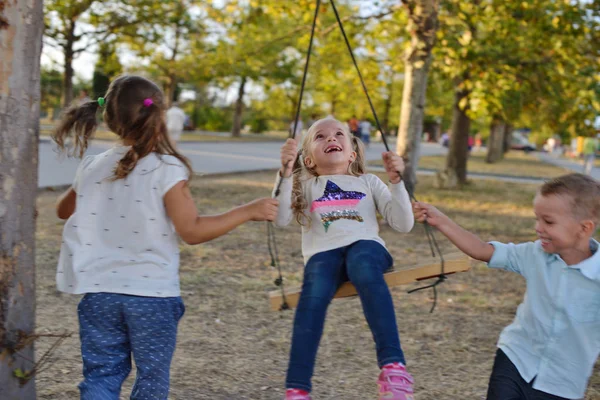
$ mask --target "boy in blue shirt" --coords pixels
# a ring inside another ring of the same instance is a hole
[[[474,258],[488,263],[489,267],[506,269],[523,275],[527,282],[526,296],[519,306],[513,323],[504,329],[499,338],[498,348],[489,384],[487,400],[532,400],[583,399],[587,384],[600,351],[600,258],[599,243],[592,238],[598,226],[600,218],[600,182],[582,174],[570,174],[547,181],[540,189],[534,199],[537,241],[518,244],[488,243],[462,228],[430,204],[413,202],[413,210],[418,221],[426,221],[444,234],[463,252]]]

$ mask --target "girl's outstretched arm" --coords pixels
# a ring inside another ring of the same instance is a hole
[[[473,258],[485,262],[489,262],[494,252],[494,246],[482,240],[476,235],[466,230],[453,221],[447,216],[431,205],[423,202],[413,202],[413,210],[416,220],[420,222],[428,222],[431,226],[435,227],[463,252]]]
[[[259,199],[235,208],[221,214],[209,216],[199,216],[186,180],[180,181],[165,194],[164,199],[167,214],[173,222],[175,229],[184,242],[188,244],[197,244],[209,241],[225,234],[242,224],[249,221],[273,221],[277,215],[278,203],[276,199],[267,198]]]
[[[61,195],[58,199],[56,205],[56,211],[58,218],[63,219],[67,219],[75,212],[76,206],[76,191],[71,187]]]

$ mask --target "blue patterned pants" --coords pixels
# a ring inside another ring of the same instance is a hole
[[[82,400],[118,400],[122,384],[132,369],[131,359],[133,355],[137,369],[137,375],[131,395],[131,400],[167,399],[169,390],[169,370],[176,343],[177,325],[185,310],[181,297],[157,298],[108,293],[87,293],[79,303],[78,310],[84,379],[79,386]]]

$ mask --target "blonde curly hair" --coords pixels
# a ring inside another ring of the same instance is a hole
[[[308,203],[302,190],[302,183],[313,177],[319,177],[314,168],[309,168],[304,161],[306,155],[311,156],[310,149],[311,145],[314,140],[317,129],[321,123],[335,121],[340,125],[352,144],[353,150],[356,154],[355,158],[348,167],[348,174],[357,177],[366,173],[366,168],[364,150],[364,146],[361,140],[350,133],[347,125],[332,117],[326,117],[315,122],[308,130],[303,139],[300,151],[293,168],[292,202],[291,207],[297,222],[303,226],[310,226],[311,221],[309,216],[305,213],[308,207]]]

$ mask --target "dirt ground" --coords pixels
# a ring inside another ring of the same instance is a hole
[[[181,245],[181,269],[182,295],[188,309],[180,324],[177,349],[172,365],[171,400],[282,399],[294,312],[270,312],[267,293],[272,290],[275,272],[269,265],[265,223],[249,223],[222,238],[197,246]],[[520,276],[502,271],[491,271],[475,263],[471,271],[453,276],[442,286],[437,310],[430,315],[431,291],[406,294],[412,286],[395,287],[393,293],[401,339],[410,371],[416,379],[416,400],[484,399],[499,333],[513,318],[524,291],[524,281]],[[39,399],[78,399],[77,385],[81,378],[81,366],[76,309],[80,296],[62,294],[56,290],[54,276],[61,238],[62,222],[55,217],[52,206],[59,193],[42,192],[38,201],[39,212],[37,242],[37,333],[74,332],[52,355],[49,365],[37,377]],[[357,298],[334,300],[330,308],[313,381],[315,399],[360,400],[376,398],[377,368],[373,341]],[[434,190],[429,179],[422,178],[417,196],[438,205],[464,226],[477,232],[485,239],[517,242],[533,239],[532,186],[494,182],[477,182],[459,192]],[[213,177],[196,177],[193,182],[193,193],[201,213],[217,213],[255,198],[270,195],[274,173]],[[383,225],[381,234],[398,265],[408,265],[427,255],[428,247],[422,226],[416,226],[411,234],[400,234]],[[287,286],[301,284],[302,268],[299,226],[292,225],[276,232]],[[600,373],[597,365],[585,400],[600,400]],[[41,338],[37,344],[37,358],[52,344],[52,338]],[[133,379],[130,375],[122,393],[122,399],[128,398]],[[453,247],[438,234],[444,252],[454,252]]]

